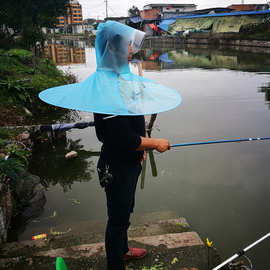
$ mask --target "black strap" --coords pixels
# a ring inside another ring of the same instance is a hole
[[[246,251],[242,250],[238,252],[237,251],[237,255],[240,257],[244,255],[246,253],[244,252]]]

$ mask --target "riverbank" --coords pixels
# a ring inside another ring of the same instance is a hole
[[[39,215],[46,201],[45,197],[44,188],[40,183],[39,177],[32,175],[27,171],[33,143],[29,133],[18,128],[9,130],[0,127],[0,244],[9,241],[15,241],[18,239],[13,239],[10,231],[14,224],[19,222],[18,226],[26,224],[29,219],[37,215]]]
[[[196,33],[189,33],[185,38],[181,37],[169,36],[161,36],[147,37],[144,42],[143,47],[146,48],[150,47],[151,48],[179,48],[185,46],[192,46],[196,45],[214,46],[217,48],[227,47],[234,48],[241,51],[261,52],[270,53],[270,40],[256,39],[242,35],[234,33],[219,33],[213,34],[209,32],[200,32]]]
[[[26,224],[27,220],[32,217],[39,214],[45,202],[44,188],[40,183],[39,177],[30,174],[27,170],[32,149],[33,141],[29,132],[21,128],[7,129],[6,126],[16,126],[36,123],[40,123],[42,118],[47,118],[51,114],[64,115],[67,110],[55,108],[44,103],[38,99],[38,93],[44,89],[69,83],[75,82],[76,78],[71,74],[63,74],[50,59],[44,58],[34,56],[32,52],[21,49],[12,49],[10,50],[0,50],[0,112],[1,116],[0,121],[0,243],[7,241],[11,223],[15,223],[19,216],[22,224]]]
[[[200,237],[192,228],[184,218],[153,220],[154,215],[148,216],[149,222],[145,223],[148,217],[143,217],[144,223],[138,223],[134,226],[130,227],[129,232],[130,246],[142,247],[147,249],[148,253],[146,257],[140,260],[127,262],[128,269],[133,270],[164,270],[168,269],[177,270],[181,269],[184,270],[205,270],[218,264],[221,260],[215,248],[208,248],[203,242]],[[0,266],[4,269],[54,269],[56,257],[63,257],[69,270],[85,269],[100,270],[106,269],[104,242],[105,223],[95,224],[87,224],[89,231],[81,234],[72,231],[56,234],[56,233],[48,235],[48,240],[27,241],[7,244],[3,246],[1,255],[2,263]],[[161,217],[165,213],[156,213],[156,218]]]
[[[76,78],[71,74],[61,72],[51,60],[47,58],[37,57],[30,51],[19,49],[14,49],[6,50],[0,49],[0,114],[1,112],[0,126],[33,124],[37,118],[38,119],[53,112],[63,112],[63,110],[55,108],[46,104],[39,100],[38,95],[39,92],[45,89],[56,86],[76,82]]]

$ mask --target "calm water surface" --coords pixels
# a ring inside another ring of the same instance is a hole
[[[198,146],[174,149],[162,154],[155,154],[155,159],[158,170],[158,177],[152,177],[150,165],[148,163],[146,182],[143,191],[138,186],[135,211],[138,216],[154,212],[173,212],[178,216],[184,216],[202,238],[209,237],[224,258],[228,257],[268,232],[270,227],[269,195],[270,187],[270,141],[263,142],[238,143]],[[270,64],[266,55],[246,53],[242,54],[230,51],[206,50],[201,49],[169,51],[169,52],[146,49],[140,57],[143,59],[143,75],[177,90],[182,96],[184,102],[175,110],[158,115],[152,136],[168,138],[173,143],[229,138],[270,136],[270,112],[269,108]],[[32,172],[40,176],[48,186],[46,193],[47,203],[41,216],[29,223],[19,236],[19,240],[29,239],[33,234],[49,232],[50,228],[58,229],[69,228],[78,231],[84,228],[77,225],[98,220],[106,222],[105,194],[99,186],[95,169],[98,157],[91,153],[100,150],[100,143],[97,141],[93,127],[82,130],[73,130],[67,133],[67,140],[57,144],[55,149],[38,148],[33,158]],[[68,65],[60,68],[75,73],[81,81],[95,70],[95,52],[93,48],[85,48],[86,63]],[[268,256],[270,248],[270,238],[252,250],[249,254],[257,270],[265,268],[269,263]],[[78,150],[79,158],[67,162],[63,156],[70,150]],[[92,114],[79,113],[81,120],[93,120]],[[137,65],[131,65],[132,72],[137,73]],[[58,214],[53,218],[49,218],[54,212]],[[161,53],[163,61],[159,61]]]

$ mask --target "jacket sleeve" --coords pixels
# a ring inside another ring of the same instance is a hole
[[[139,147],[141,143],[141,139],[140,135],[135,132],[131,125],[131,123],[128,117],[122,116],[119,116],[111,118],[102,121],[105,121],[105,132],[104,143],[110,147],[113,148],[119,148],[126,151],[135,151]]]

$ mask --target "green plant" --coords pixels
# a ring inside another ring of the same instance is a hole
[[[14,49],[10,50],[0,50],[0,102],[3,113],[10,111],[19,122],[26,120],[24,107],[31,111],[32,115],[32,118],[28,117],[27,121],[32,121],[40,117],[40,114],[47,115],[51,112],[59,112],[60,116],[67,112],[62,109],[47,105],[38,98],[38,93],[43,90],[57,86],[76,82],[76,77],[69,73],[65,73],[58,69],[51,59],[44,58],[34,57],[32,52],[20,49]],[[7,117],[7,121],[3,119],[6,119],[4,114],[1,121],[5,123],[14,116]],[[35,59],[35,63],[31,60]]]
[[[15,56],[15,57],[24,58],[29,58],[33,57],[33,53],[27,50],[21,49],[12,49],[8,51],[8,55],[12,57]]]
[[[29,163],[28,159],[30,155],[29,151],[25,150],[27,149],[21,149],[16,143],[12,143],[8,145],[7,148],[8,153],[7,154],[12,157],[17,159],[18,162],[23,166],[29,165],[27,164]]]
[[[28,102],[32,103],[31,94],[30,96],[29,90],[33,88],[30,86],[29,79],[19,79],[15,80],[9,76],[6,77],[8,78],[4,81],[0,81],[0,86],[8,91],[8,99],[9,103],[16,102],[22,102],[26,103]]]
[[[5,139],[0,138],[0,149],[5,146],[8,142],[8,141],[9,140]]]
[[[10,158],[7,160],[0,158],[0,183],[4,183],[7,179],[8,178],[16,181],[19,180],[19,175],[21,175],[21,173],[25,171],[23,166],[18,160],[14,158]]]
[[[159,263],[159,264],[154,265],[149,268],[144,266],[141,270],[167,270],[168,268],[166,266],[165,267],[163,263]]]
[[[0,128],[0,138],[3,139],[10,139],[12,136],[12,134],[8,129],[4,128]]]

